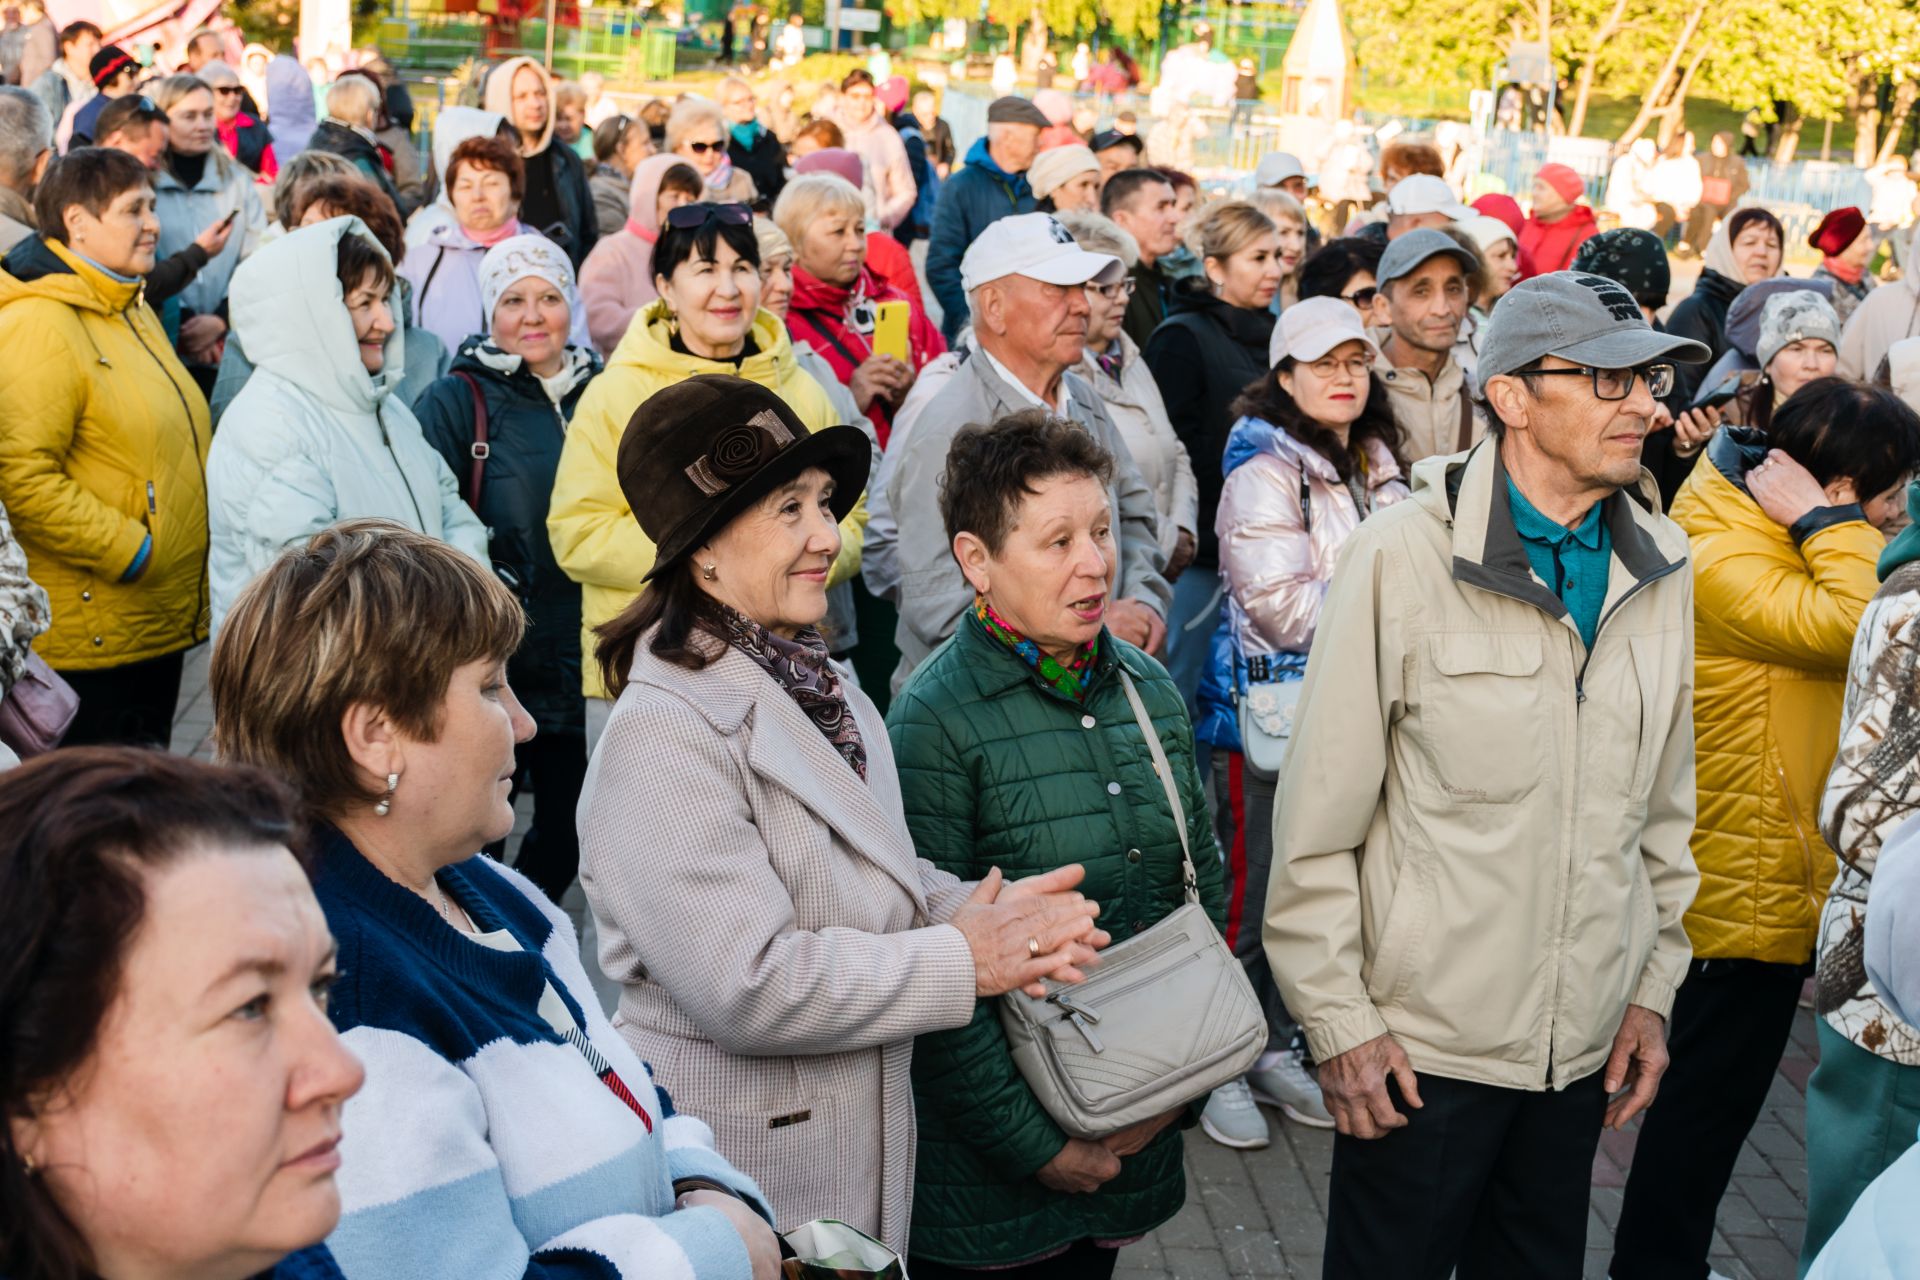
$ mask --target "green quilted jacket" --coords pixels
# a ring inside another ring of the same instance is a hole
[[[920,857],[969,880],[998,865],[1010,880],[1079,861],[1087,868],[1083,890],[1102,905],[1101,923],[1118,943],[1152,926],[1182,903],[1180,843],[1162,786],[1115,669],[1125,664],[1176,772],[1203,903],[1217,926],[1225,919],[1222,865],[1198,781],[1191,729],[1180,695],[1164,669],[1138,649],[1103,634],[1100,666],[1083,705],[1042,683],[1024,662],[985,632],[970,612],[895,698],[887,716],[910,831]],[[967,1027],[921,1036],[914,1047],[913,1078],[919,1133],[910,1254],[949,1265],[994,1266],[1029,1261],[1080,1239],[1122,1239],[1144,1234],[1176,1214],[1185,1199],[1180,1125],[1165,1130],[1093,1195],[1068,1195],[1046,1188],[1034,1175],[1066,1143],[1066,1136],[1042,1109],[1011,1060],[994,1001],[980,1001]]]

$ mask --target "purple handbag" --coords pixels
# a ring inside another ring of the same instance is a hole
[[[37,654],[30,651],[19,677],[0,704],[0,739],[23,760],[57,747],[78,713],[79,695]]]

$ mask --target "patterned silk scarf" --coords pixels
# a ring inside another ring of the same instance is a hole
[[[976,596],[974,615],[987,634],[998,640],[1025,663],[1034,669],[1043,681],[1077,702],[1083,701],[1095,671],[1099,654],[1099,635],[1081,648],[1069,663],[1063,664],[1013,629],[992,609],[983,596]]]
[[[867,776],[867,757],[857,724],[841,688],[839,677],[830,664],[825,641],[815,628],[802,629],[792,641],[779,636],[735,610],[714,601],[712,623],[719,637],[739,650],[783,687],[864,782]]]

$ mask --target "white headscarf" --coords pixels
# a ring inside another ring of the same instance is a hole
[[[537,277],[550,283],[562,293],[571,311],[576,297],[575,277],[568,258],[552,241],[539,234],[522,234],[507,238],[495,245],[484,255],[478,271],[484,313],[490,321],[499,297],[514,283],[528,277]]]

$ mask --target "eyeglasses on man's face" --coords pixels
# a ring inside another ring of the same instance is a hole
[[[1590,378],[1595,396],[1602,401],[1619,401],[1630,397],[1637,380],[1644,379],[1650,394],[1657,399],[1670,394],[1674,386],[1675,370],[1671,364],[1653,364],[1634,369],[1605,369],[1582,366],[1567,368],[1533,368],[1517,371],[1516,376],[1586,376]]]

